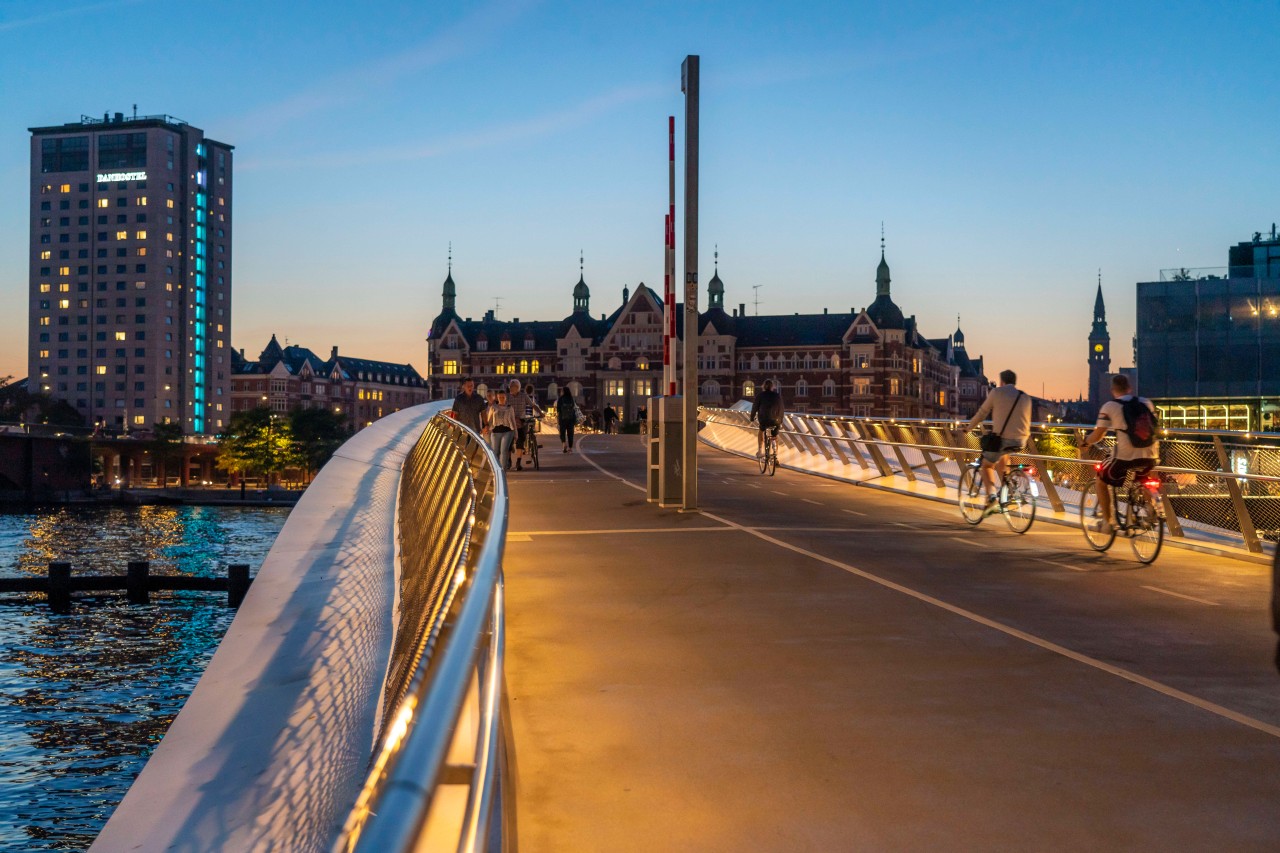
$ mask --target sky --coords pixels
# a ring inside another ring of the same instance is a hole
[[[677,157],[684,146],[680,64],[689,53],[701,56],[699,267],[705,284],[717,262],[727,304],[763,314],[858,310],[874,300],[882,222],[894,300],[928,337],[945,337],[961,322],[970,355],[984,355],[989,375],[1012,367],[1026,389],[1068,399],[1087,391],[1087,343],[1099,274],[1106,300],[1114,369],[1132,364],[1136,282],[1158,280],[1161,268],[1226,266],[1228,247],[1280,220],[1279,6],[1276,2],[1188,3],[712,2],[559,2],[343,3],[0,0],[0,377],[26,375],[31,128],[109,112],[174,115],[235,146],[232,344],[254,357],[272,336],[315,350],[426,366],[426,330],[440,307],[450,248],[460,315],[553,320],[570,314],[580,255],[594,314],[610,313],[639,281],[661,290],[663,218],[667,208],[667,115],[677,116]]]

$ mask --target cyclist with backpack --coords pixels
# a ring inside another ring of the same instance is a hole
[[[1159,458],[1158,419],[1153,404],[1147,399],[1133,394],[1129,378],[1121,373],[1111,378],[1111,391],[1114,399],[1103,404],[1099,412],[1097,426],[1078,446],[1082,449],[1097,444],[1110,431],[1115,431],[1116,441],[1112,455],[1103,464],[1097,472],[1099,506],[1103,514],[1098,526],[1105,532],[1115,526],[1110,488],[1122,486],[1128,474],[1140,476],[1155,466]]]

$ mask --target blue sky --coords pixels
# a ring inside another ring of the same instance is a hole
[[[620,3],[509,1],[441,4],[33,2],[0,2],[0,101],[8,125],[0,130],[0,375],[25,375],[30,128],[108,111],[173,114],[236,146],[233,344],[255,355],[272,333],[315,350],[426,365],[425,330],[438,308],[450,241],[460,314],[477,317],[497,305],[500,318],[553,319],[568,315],[581,250],[595,314],[616,308],[623,285],[662,285],[662,221],[667,199],[666,116],[674,114],[682,141],[681,60],[693,52],[702,60],[701,270],[708,281],[717,243],[728,305],[760,301],[760,313],[845,311],[871,302],[883,220],[896,302],[933,338],[949,333],[961,313],[970,352],[987,356],[990,372],[1013,366],[1029,389],[1070,397],[1084,389],[1087,336],[1099,268],[1108,305],[1115,366],[1131,364],[1135,282],[1156,279],[1162,267],[1225,266],[1227,247],[1280,220],[1280,116],[1275,79],[1280,10],[1275,2],[1042,4],[684,2]]]

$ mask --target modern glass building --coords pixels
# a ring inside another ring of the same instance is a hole
[[[230,413],[230,347],[232,244],[232,146],[206,138],[203,131],[171,116],[127,116],[117,113],[57,126],[32,128],[29,344],[30,387],[72,404],[90,422],[111,431],[146,429],[159,423],[180,423],[186,435],[213,435],[225,425]]]
[[[1252,240],[1230,248],[1228,268],[1162,270],[1160,281],[1137,283],[1137,329],[1136,350],[1141,393],[1158,404],[1164,425],[1215,429],[1260,430],[1280,429],[1280,242],[1273,224],[1270,236],[1258,232]]]

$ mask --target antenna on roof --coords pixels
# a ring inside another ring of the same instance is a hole
[[[137,118],[137,105],[136,103],[132,105],[133,109],[133,119],[136,120]]]
[[[758,310],[760,302],[758,291],[763,285],[752,285],[754,291],[755,291],[753,304],[755,308],[755,315],[758,316],[759,312]]]
[[[504,301],[505,297],[498,296],[494,296],[493,298],[495,305],[495,309],[494,307],[495,314],[500,310],[501,306],[501,302]]]

